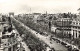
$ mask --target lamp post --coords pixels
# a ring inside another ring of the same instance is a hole
[[[63,24],[64,24],[62,19],[62,38],[63,38],[64,32],[64,25]]]
[[[20,51],[22,51],[21,48],[22,47],[20,42]]]
[[[1,36],[0,38],[0,48],[1,46]]]
[[[49,21],[49,31],[51,31],[51,21]]]
[[[49,31],[51,31],[51,21],[52,17],[49,17]]]
[[[2,32],[0,32],[0,46],[1,48],[1,44]]]
[[[22,48],[21,41],[18,41],[19,45],[19,50],[22,51],[21,48]]]

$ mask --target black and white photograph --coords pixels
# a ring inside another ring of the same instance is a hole
[[[0,51],[80,51],[80,0],[0,0]]]

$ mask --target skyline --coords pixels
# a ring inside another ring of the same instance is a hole
[[[45,13],[47,11],[49,13],[65,13],[69,12],[74,13],[78,13],[77,9],[80,8],[79,0],[0,0],[0,13],[6,13],[13,12],[17,14],[20,13],[35,13],[33,12]],[[30,10],[31,7],[31,12]]]

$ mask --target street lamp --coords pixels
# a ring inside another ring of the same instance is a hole
[[[64,34],[64,24],[62,19],[62,38]]]
[[[0,48],[1,46],[1,36],[0,38]]]

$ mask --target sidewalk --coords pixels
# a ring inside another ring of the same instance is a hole
[[[74,48],[74,47],[76,48],[79,49],[79,51],[80,51],[80,50],[77,45],[73,45],[72,43],[70,43],[71,41],[70,39],[61,39],[62,40],[65,42],[69,44]],[[60,39],[60,38],[59,38]],[[68,40],[68,41],[67,41]]]

